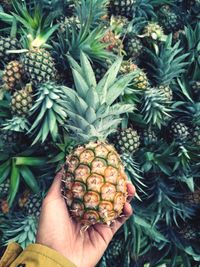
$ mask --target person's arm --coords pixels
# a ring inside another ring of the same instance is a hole
[[[7,248],[0,262],[0,267],[76,267],[76,265],[74,264],[59,253],[54,250],[42,245],[38,244],[33,244],[29,245],[24,251],[18,244],[14,243],[11,243]]]
[[[3,257],[0,262],[0,267],[71,267],[94,267],[101,258],[113,236],[116,232],[128,218],[132,213],[131,205],[127,202],[124,204],[123,216],[114,221],[111,226],[109,226],[102,224],[96,224],[89,227],[86,231],[82,231],[82,225],[74,221],[70,216],[64,199],[61,194],[61,180],[62,176],[60,172],[56,177],[46,197],[43,201],[37,234],[36,243],[28,246],[24,251],[16,244],[11,244],[7,249]],[[135,193],[133,185],[127,184],[128,198],[129,202]]]

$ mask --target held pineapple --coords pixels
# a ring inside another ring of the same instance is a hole
[[[24,74],[24,70],[23,65],[21,62],[17,61],[12,61],[10,62],[9,62],[4,71],[2,79],[4,83],[5,88],[9,90],[11,90],[15,88],[21,81]]]
[[[69,97],[69,102],[67,106],[69,118],[66,127],[73,132],[77,141],[81,143],[67,158],[62,180],[63,181],[62,192],[70,211],[71,215],[87,227],[96,223],[105,223],[109,224],[121,214],[127,197],[126,184],[127,178],[120,158],[113,146],[106,142],[106,137],[116,129],[120,120],[119,115],[128,112],[132,111],[132,106],[119,103],[115,103],[116,98],[124,91],[132,79],[131,75],[124,76],[117,79],[116,77],[120,67],[121,60],[116,61],[111,67],[108,74],[97,84],[92,68],[86,56],[81,52],[81,67],[78,67],[76,62],[71,58],[71,62],[73,69],[73,73],[76,86],[76,91],[72,90],[65,92]],[[80,79],[84,82],[84,87],[79,83]],[[118,94],[115,89],[118,83]],[[104,96],[102,96],[102,90],[104,90]]]
[[[32,88],[31,84],[27,84],[26,87],[20,90],[15,92],[12,97],[11,100],[11,109],[13,113],[17,115],[24,116],[28,115],[28,113],[29,113],[33,103]]]

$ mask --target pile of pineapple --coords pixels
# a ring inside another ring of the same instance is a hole
[[[132,203],[134,214],[114,237],[98,266],[140,266],[186,266],[198,267],[200,260],[200,230],[199,226],[200,212],[200,61],[200,0],[34,0],[2,0],[0,4],[0,198],[0,245],[2,249],[12,240],[24,246],[34,241],[42,201],[56,173],[64,166],[62,180],[62,192],[72,216],[88,227],[96,223],[110,223],[120,216],[127,197],[126,182],[130,179],[135,186],[137,194]]]

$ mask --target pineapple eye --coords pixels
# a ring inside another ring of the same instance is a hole
[[[117,153],[111,152],[110,152],[108,156],[108,160],[107,158],[108,162],[108,164],[113,166],[117,168],[119,164],[119,159],[116,154]]]
[[[106,183],[102,186],[101,191],[101,195],[103,200],[112,201],[114,198],[116,193],[116,189],[115,186],[109,183]]]
[[[97,208],[98,205],[100,201],[100,195],[98,193],[90,191],[91,192],[89,192],[84,195],[85,207],[88,208],[92,208],[90,209]]]
[[[67,158],[67,163],[68,171],[70,172],[74,172],[74,171],[77,167],[79,163],[79,159],[77,157],[73,156],[74,157],[69,158],[69,161]]]
[[[86,188],[85,184],[84,184],[80,182],[75,182],[72,187],[72,189],[73,197],[76,198],[82,199],[85,193],[86,189]]]
[[[108,166],[105,171],[105,178],[106,182],[112,183],[115,184],[117,183],[118,171],[118,170],[111,166]]]
[[[83,163],[88,164],[92,162],[95,156],[93,151],[88,149],[87,149],[81,153],[80,158],[81,163]]]
[[[104,178],[101,176],[96,174],[92,174],[89,178],[88,176],[87,183],[87,188],[90,190],[100,192],[101,190],[101,186],[102,186],[104,182]]]
[[[76,180],[80,180],[81,181],[86,182],[87,177],[90,175],[90,168],[87,166],[82,164],[80,165],[79,166],[75,171],[75,174]]]
[[[92,163],[92,172],[97,173],[103,175],[107,166],[107,164],[105,160],[100,158],[96,158]]]
[[[124,204],[126,200],[125,196],[121,193],[117,193],[114,199],[114,210],[118,212],[121,212],[123,208]]]

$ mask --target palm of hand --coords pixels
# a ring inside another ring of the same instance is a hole
[[[94,267],[102,256],[114,234],[126,219],[127,217],[123,217],[118,220],[110,227],[101,224],[97,224],[88,228],[86,231],[82,231],[82,226],[71,218],[66,207],[65,201],[60,194],[60,176],[58,175],[55,179],[53,184],[47,196],[43,202],[36,242],[49,247],[57,251],[70,260],[78,267]],[[131,214],[131,209],[130,204],[126,203],[125,208],[125,215],[128,216]],[[134,188],[132,188],[132,196],[134,193]]]

